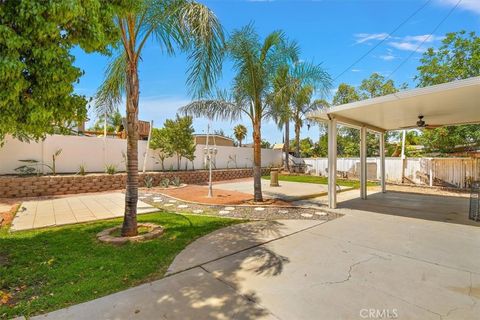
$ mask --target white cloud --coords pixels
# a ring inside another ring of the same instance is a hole
[[[480,14],[480,1],[478,0],[462,0],[459,5],[459,8],[470,11],[472,11],[475,13]],[[436,0],[436,2],[442,5],[446,6],[451,7],[455,6],[458,2],[458,0]]]
[[[442,40],[445,37],[426,34],[422,35],[408,36],[394,38],[398,41],[391,41],[387,44],[399,50],[411,51],[415,51],[417,50],[421,52],[424,51],[434,43],[434,42]]]
[[[368,43],[374,41],[381,41],[385,39],[388,39],[387,45],[396,49],[407,51],[424,51],[435,42],[443,39],[445,37],[439,36],[426,34],[418,35],[396,36],[390,36],[386,33],[376,33],[372,34],[366,33],[362,33],[358,34],[354,34],[356,44]],[[392,54],[389,54],[380,56],[381,59],[386,60],[392,60],[396,57]]]
[[[387,33],[377,33],[373,34],[365,33],[360,33],[354,35],[356,39],[356,44],[366,43],[371,41],[374,40],[383,40],[389,37],[389,34]]]
[[[389,61],[393,60],[397,58],[397,56],[395,56],[392,49],[388,49],[387,47],[387,52],[384,54],[377,57],[385,61]]]
[[[351,69],[351,71],[355,73],[360,72],[362,71],[359,69]]]

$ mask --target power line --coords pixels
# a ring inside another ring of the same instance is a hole
[[[446,16],[440,21],[434,29],[417,47],[414,51],[412,51],[410,55],[403,61],[391,72],[387,78],[387,79],[391,79],[391,76],[396,72],[423,46],[431,37],[440,27],[450,16],[454,11],[460,4],[463,0],[459,0],[456,4],[457,5],[453,6]]]
[[[374,46],[349,66],[337,76],[334,78],[334,82],[335,81],[342,76],[354,66],[366,57],[379,46],[387,39],[389,38],[419,12],[429,4],[432,0],[427,0],[424,4],[415,11],[408,17],[396,27],[393,31],[389,33]]]

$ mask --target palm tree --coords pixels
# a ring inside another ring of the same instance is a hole
[[[273,82],[273,91],[269,98],[269,102],[272,106],[273,110],[273,117],[280,130],[284,127],[284,136],[285,168],[289,171],[290,167],[289,163],[290,139],[289,132],[290,134],[290,126],[291,110],[290,105],[293,87],[290,83],[291,78],[289,76],[289,65],[284,65],[278,69]]]
[[[283,32],[277,31],[270,33],[262,42],[251,24],[239,30],[234,31],[226,46],[227,53],[233,61],[236,73],[233,83],[233,87],[230,94],[219,92],[215,98],[195,101],[183,107],[182,112],[196,116],[205,116],[211,119],[229,119],[233,121],[239,119],[244,115],[250,119],[253,129],[254,154],[253,159],[254,193],[254,201],[263,201],[261,186],[261,121],[272,116],[271,106],[266,101],[267,96],[271,93],[272,81],[277,69],[289,60],[296,60],[298,56],[298,48],[295,42],[289,42]]]
[[[176,50],[187,52],[190,64],[187,82],[194,96],[198,97],[207,92],[211,89],[221,68],[222,50],[224,44],[222,27],[213,13],[205,6],[192,0],[145,0],[141,1],[131,1],[129,7],[120,13],[115,19],[121,35],[117,48],[115,57],[108,66],[106,73],[106,78],[97,93],[96,100],[98,105],[107,107],[120,104],[124,92],[126,94],[127,142],[127,176],[124,220],[121,232],[122,236],[132,236],[137,234],[137,222],[136,218],[138,195],[138,132],[139,88],[138,65],[141,58],[142,50],[147,42],[152,40],[157,42],[163,51],[170,55],[174,54]]]
[[[295,139],[295,156],[300,158],[300,131],[304,123],[305,117],[306,114],[312,111],[328,108],[328,104],[322,99],[317,99],[312,101],[312,97],[314,90],[312,85],[306,85],[299,88],[296,92],[293,98],[292,109],[292,119],[294,123]]]
[[[275,112],[274,117],[279,127],[285,126],[285,140],[286,162],[287,170],[289,167],[288,157],[290,137],[289,136],[289,124],[292,119],[295,125],[295,135],[296,149],[295,156],[299,158],[299,150],[300,130],[303,125],[304,116],[307,112],[312,111],[320,107],[320,100],[310,103],[312,95],[315,91],[324,96],[331,85],[331,79],[328,73],[322,68],[320,64],[315,64],[308,62],[304,62],[294,61],[293,64],[283,66],[277,73],[274,82],[274,90],[272,94],[271,100],[275,108]]]
[[[240,148],[241,146],[242,148],[242,142],[245,138],[247,133],[247,129],[244,125],[240,124],[234,127],[234,135],[237,140],[238,140]]]

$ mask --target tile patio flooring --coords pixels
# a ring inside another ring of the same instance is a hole
[[[33,200],[23,202],[13,221],[11,231],[17,231],[62,225],[120,217],[124,215],[124,194],[120,192],[69,196],[44,200]],[[158,209],[140,201],[138,203],[138,214],[158,211]]]

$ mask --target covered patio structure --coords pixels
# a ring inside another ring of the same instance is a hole
[[[396,130],[458,125],[480,123],[480,77],[475,77],[432,86],[407,90],[384,96],[341,105],[325,110],[309,113],[308,118],[312,120],[326,122],[328,126],[328,206],[334,210],[337,206],[337,192],[336,188],[337,172],[336,168],[337,156],[337,124],[359,129],[360,133],[360,198],[367,199],[367,131],[373,132],[379,136],[380,172],[381,191],[386,193],[385,170],[385,155],[384,136],[387,131]]]

